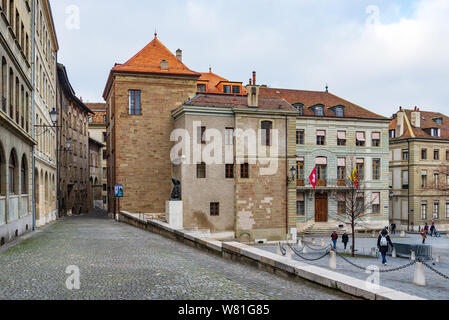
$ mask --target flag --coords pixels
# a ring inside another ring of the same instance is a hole
[[[360,186],[359,183],[359,179],[357,167],[355,167],[351,175],[350,179],[353,183],[357,190],[358,190]]]
[[[309,179],[315,191],[316,188],[317,180],[317,168],[315,167],[310,176]]]

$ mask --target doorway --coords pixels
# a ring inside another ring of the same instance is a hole
[[[327,222],[328,220],[328,194],[326,193],[316,193],[315,196],[315,222]]]

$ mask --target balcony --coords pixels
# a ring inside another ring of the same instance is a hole
[[[347,187],[348,185],[347,181],[338,179],[319,179],[316,185],[316,189],[338,189],[343,187]],[[302,190],[313,189],[313,187],[310,181],[308,180],[297,180],[297,188],[298,190]]]

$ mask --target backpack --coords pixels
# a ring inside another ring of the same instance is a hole
[[[386,237],[384,236],[382,236],[380,242],[380,246],[385,247],[383,246],[388,246],[388,242]]]

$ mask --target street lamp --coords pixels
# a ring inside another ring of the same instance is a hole
[[[287,175],[287,186],[296,179],[297,171],[295,167],[293,165],[292,168],[290,170],[290,176]]]
[[[53,110],[49,113],[50,115],[51,120],[55,127],[57,126],[58,120],[58,113],[54,107]]]

